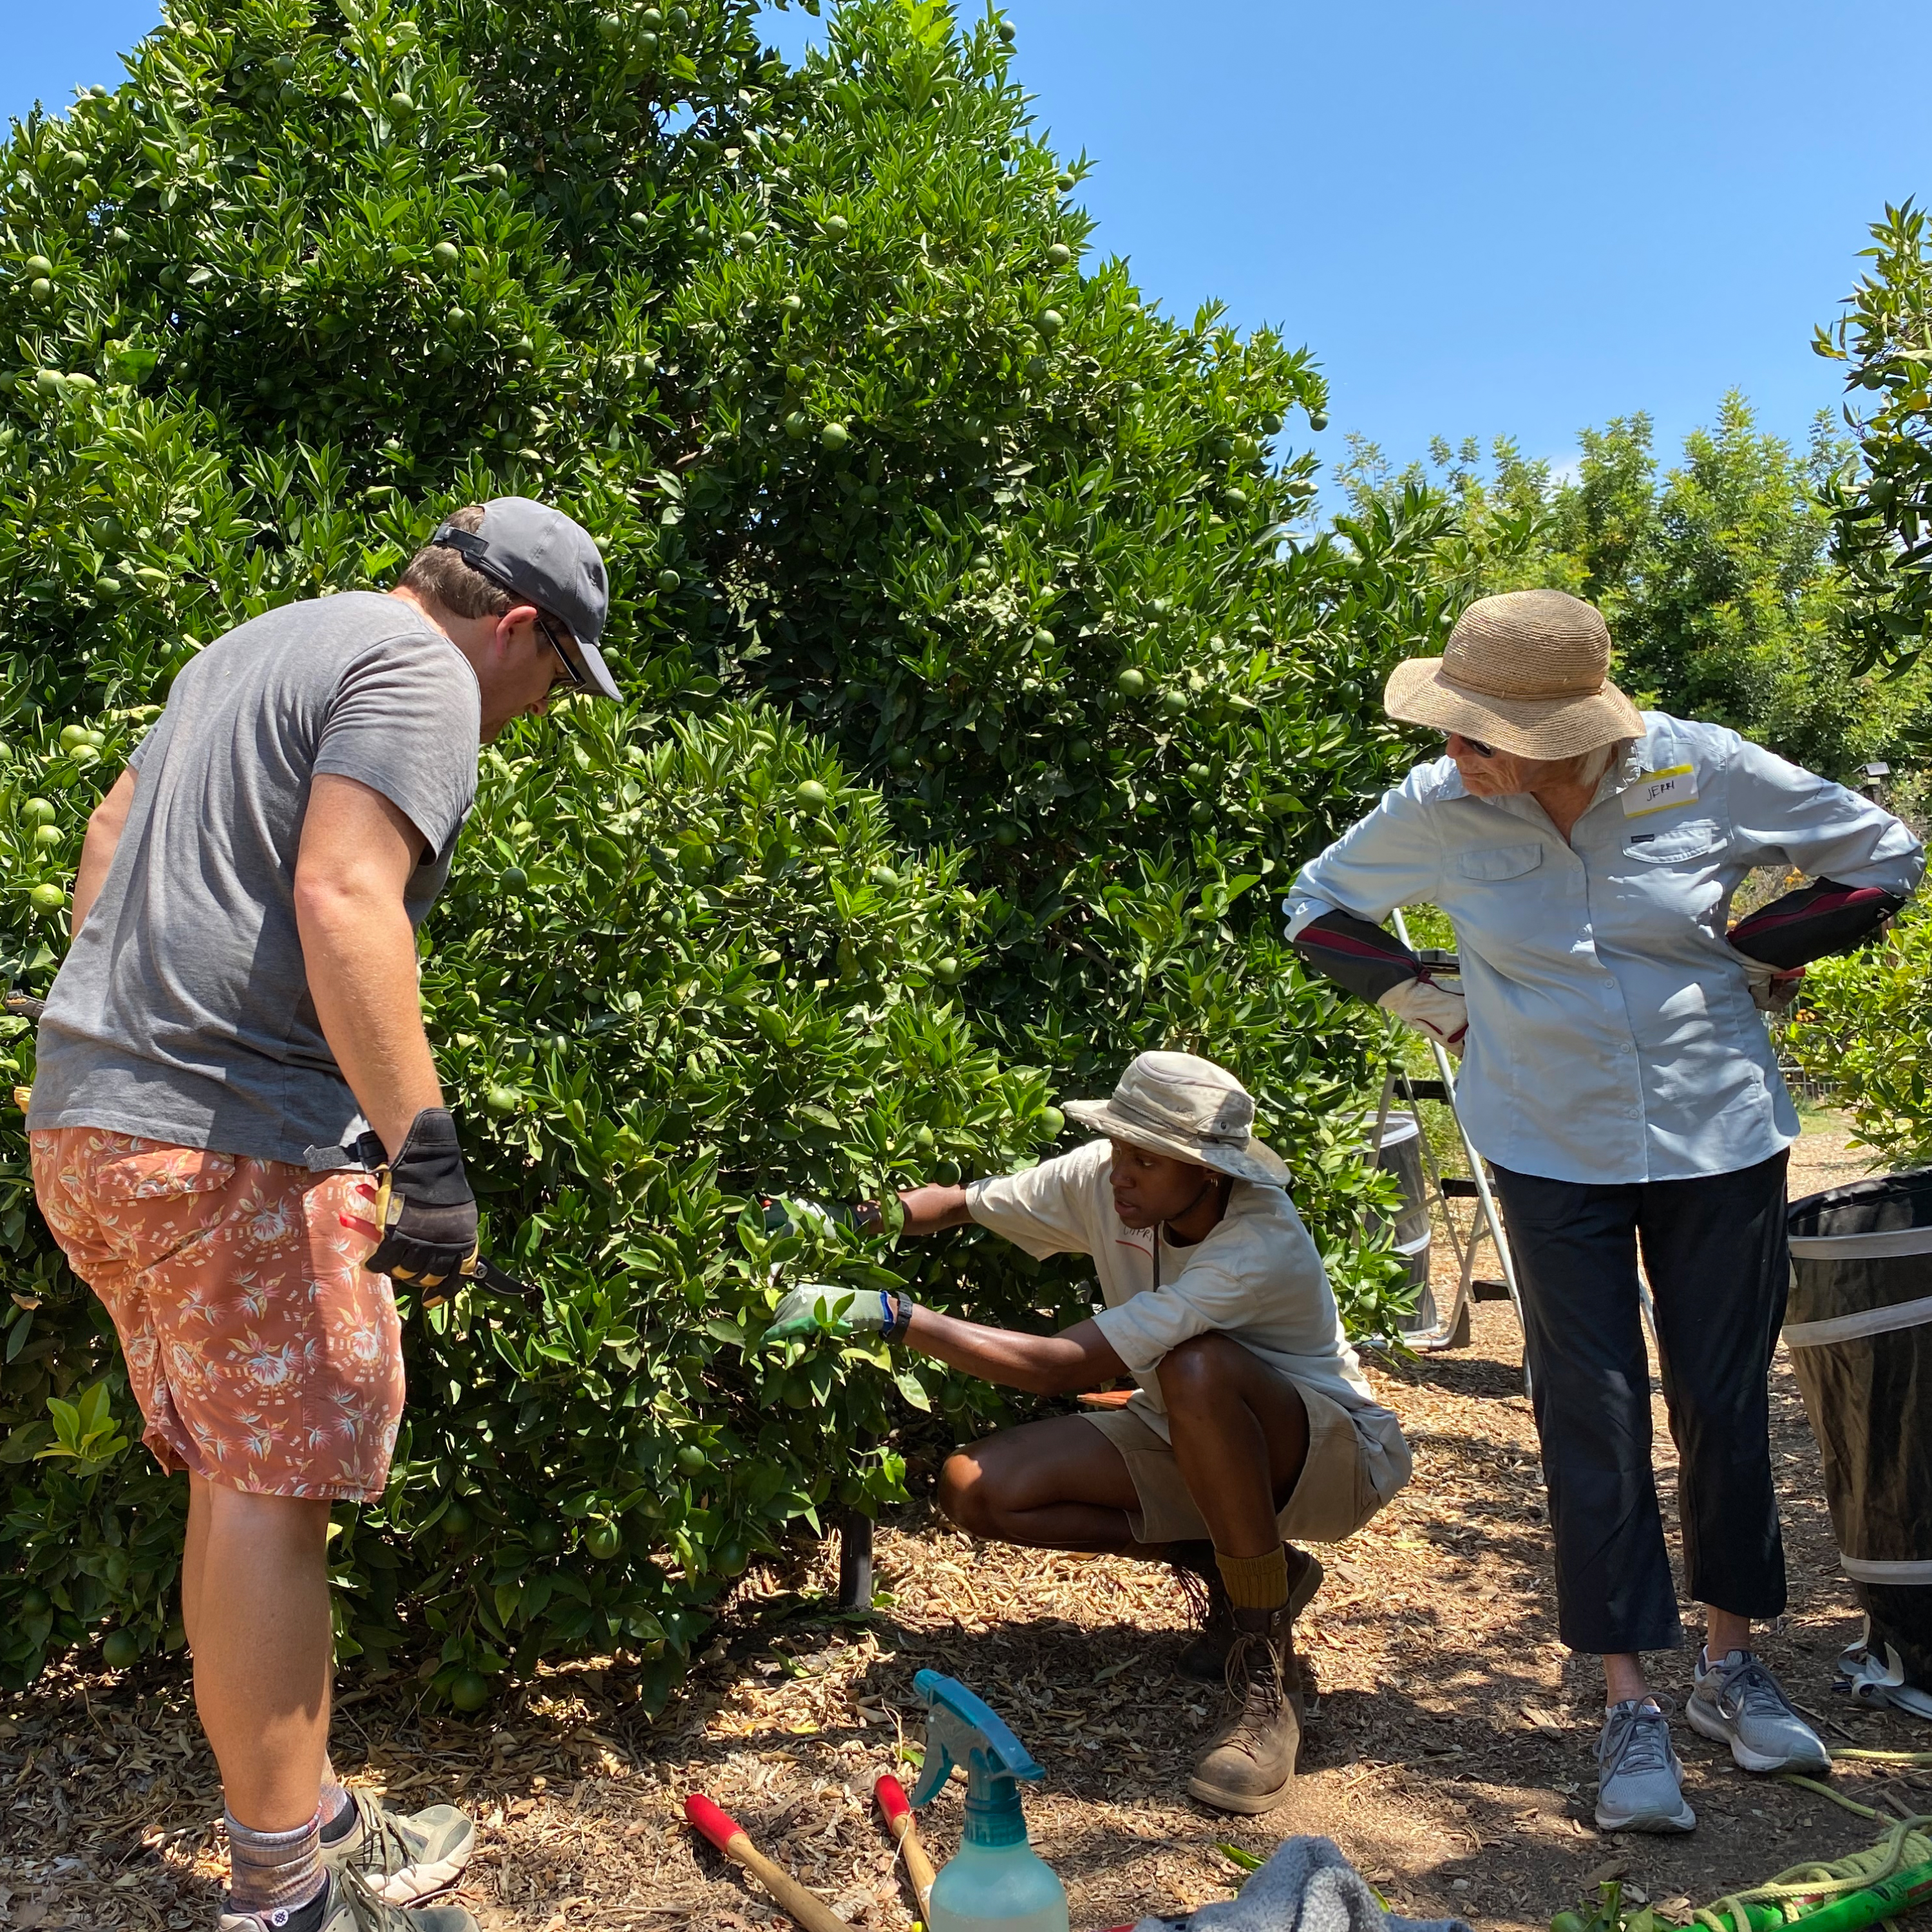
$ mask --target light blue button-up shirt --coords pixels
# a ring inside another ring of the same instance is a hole
[[[1532,796],[1472,797],[1447,757],[1423,765],[1297,876],[1288,904],[1289,935],[1332,910],[1380,922],[1395,908],[1418,900],[1437,904],[1454,924],[1470,1017],[1457,1085],[1458,1107],[1476,1148],[1504,1168],[1576,1183],[1619,1184],[1732,1172],[1768,1158],[1797,1138],[1798,1124],[1737,955],[1725,939],[1730,896],[1751,867],[1772,863],[1841,883],[1910,892],[1924,869],[1922,844],[1896,818],[1854,792],[1794,766],[1726,728],[1646,712],[1646,734],[1606,776],[1567,842]]]

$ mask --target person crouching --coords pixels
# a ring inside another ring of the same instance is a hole
[[[1069,1102],[1069,1114],[1104,1137],[1018,1174],[902,1192],[904,1234],[919,1236],[976,1222],[1039,1257],[1082,1252],[1092,1258],[1106,1306],[1091,1318],[1048,1336],[987,1327],[918,1306],[904,1294],[856,1296],[814,1286],[793,1290],[778,1306],[771,1333],[801,1334],[828,1324],[876,1333],[981,1378],[1048,1396],[1102,1390],[1130,1375],[1138,1386],[1125,1406],[1045,1419],[995,1434],[951,1456],[938,1480],[938,1508],[969,1534],[1024,1546],[1169,1561],[1202,1578],[1208,1630],[1192,1652],[1198,1675],[1225,1675],[1239,1706],[1196,1762],[1190,1795],[1231,1813],[1261,1814],[1282,1802],[1294,1775],[1300,1737],[1292,1623],[1320,1586],[1322,1565],[1292,1540],[1340,1541],[1366,1522],[1408,1479],[1412,1456],[1393,1414],[1376,1404],[1342,1327],[1319,1256],[1286,1191],[1286,1166],[1252,1133],[1254,1102],[1233,1074],[1191,1054],[1152,1052],[1133,1060],[1108,1101]]]

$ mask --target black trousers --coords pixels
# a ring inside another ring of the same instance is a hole
[[[1523,1304],[1527,1354],[1554,1537],[1561,1640],[1573,1649],[1600,1654],[1675,1647],[1684,1642],[1652,1466],[1651,1406],[1636,1270],[1639,1241],[1654,1304],[1664,1390],[1679,1460],[1679,1508],[1688,1598],[1754,1619],[1776,1616],[1786,1603],[1784,1556],[1769,1456],[1768,1372],[1788,1292],[1785,1179],[1788,1156],[1784,1154],[1726,1174],[1624,1186],[1574,1184],[1496,1169],[1496,1176]]]

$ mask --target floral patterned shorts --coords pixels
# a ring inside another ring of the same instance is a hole
[[[31,1134],[33,1178],[41,1210],[76,1272],[106,1305],[119,1334],[131,1386],[146,1422],[145,1442],[161,1464],[241,1491],[302,1498],[376,1501],[382,1492],[405,1398],[399,1324],[388,1281],[362,1268],[368,1239],[340,1225],[341,1214],[368,1212],[352,1190],[368,1178],[163,1144],[100,1129],[64,1127]]]

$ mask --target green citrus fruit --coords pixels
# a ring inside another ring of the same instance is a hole
[[[1070,172],[1063,171],[1056,178],[1056,185],[1060,192],[1064,194],[1070,192],[1076,184],[1076,177]]]
[[[512,866],[506,868],[499,878],[500,890],[507,893],[520,894],[526,889],[529,883],[527,873],[520,867]]]
[[[679,1448],[675,1458],[679,1470],[687,1475],[700,1474],[709,1468],[709,1459],[704,1450],[697,1444],[688,1443]]]
[[[910,769],[916,762],[915,754],[909,746],[901,745],[893,747],[888,755],[887,762],[890,769],[896,772],[903,772]]]
[[[470,1714],[481,1711],[490,1702],[492,1694],[489,1682],[483,1675],[473,1670],[466,1670],[458,1674],[449,1684],[446,1694],[452,1706],[460,1712]]]
[[[802,297],[792,292],[782,298],[779,307],[788,314],[795,315],[801,312],[804,305]]]
[[[935,1148],[936,1138],[930,1126],[921,1126],[916,1130],[913,1136],[913,1142],[915,1150],[922,1154],[931,1154]]]
[[[1052,650],[1055,642],[1054,634],[1050,628],[1041,627],[1034,633],[1032,640],[1034,648],[1042,651]]]
[[[794,388],[802,387],[809,380],[809,371],[804,365],[796,363],[788,364],[785,372],[785,379],[788,385]]]
[[[40,796],[31,796],[26,801],[21,809],[22,819],[32,823],[44,824],[52,822],[57,816],[57,808],[50,801]]]
[[[682,579],[676,570],[668,568],[658,572],[656,579],[656,585],[658,590],[666,596],[674,593],[681,587]]]
[[[1206,800],[1196,802],[1190,808],[1189,815],[1190,823],[1197,827],[1204,827],[1212,822],[1215,816],[1214,807]]]
[[[1090,760],[1094,754],[1094,747],[1090,741],[1084,739],[1074,740],[1069,746],[1067,754],[1070,761],[1076,764],[1084,764]]]
[[[511,1115],[518,1112],[521,1102],[521,1096],[518,1089],[502,1084],[493,1084],[486,1090],[484,1103],[487,1111],[499,1117]]]
[[[63,372],[55,369],[43,368],[37,370],[34,380],[37,392],[44,396],[52,396],[58,394],[65,385],[66,378]]]
[[[431,259],[438,268],[446,272],[458,267],[460,260],[460,251],[454,244],[445,240],[436,244],[431,252]]]
[[[508,169],[500,163],[492,163],[483,170],[484,178],[494,185],[500,186],[506,184],[509,178]]]
[[[1057,310],[1049,308],[1042,312],[1036,325],[1040,334],[1050,338],[1058,334],[1064,326],[1064,316]]]
[[[134,1666],[141,1655],[141,1644],[134,1632],[122,1628],[109,1634],[101,1644],[102,1660],[110,1670],[124,1671]]]
[[[1016,29],[1011,21],[1003,19],[998,22],[996,30],[1000,39],[1009,44],[1013,43],[1016,37]]]
[[[1072,251],[1065,244],[1056,243],[1051,245],[1046,252],[1048,262],[1055,268],[1064,268],[1070,263],[1072,259]]]
[[[812,426],[810,418],[802,411],[794,410],[788,413],[782,420],[782,426],[787,435],[794,440],[803,440],[809,435]]]
[[[608,42],[614,43],[622,38],[624,34],[624,22],[620,16],[614,14],[603,14],[596,17],[596,30],[600,38]]]
[[[21,1592],[17,1601],[17,1608],[22,1616],[31,1618],[46,1614],[52,1609],[52,1600],[46,1591],[37,1586],[29,1586]]]
[[[820,431],[820,439],[822,446],[830,451],[836,452],[845,448],[850,440],[850,432],[844,424],[835,421],[826,424]]]
[[[1228,508],[1238,510],[1246,508],[1249,501],[1247,493],[1238,487],[1229,487],[1222,492],[1222,501]]]
[[[472,1526],[472,1514],[460,1498],[451,1499],[441,1516],[439,1526],[446,1538],[454,1540],[466,1533]]]
[[[822,810],[829,802],[829,794],[825,786],[818,781],[808,779],[798,784],[794,794],[796,802],[800,807],[807,811],[814,812]]]
[[[54,292],[52,282],[46,278],[38,278],[29,284],[28,292],[32,299],[37,303],[44,304],[51,302]]]
[[[1148,688],[1148,680],[1144,673],[1136,668],[1129,667],[1119,672],[1115,681],[1116,688],[1122,694],[1130,698],[1138,698],[1144,694]]]
[[[824,223],[823,231],[827,238],[835,242],[843,240],[850,232],[850,224],[844,216],[835,214],[828,218]]]
[[[1310,430],[1318,434],[1325,430],[1329,420],[1324,412],[1317,410],[1310,412],[1308,418]]]
[[[1260,419],[1258,426],[1264,435],[1271,436],[1279,434],[1283,426],[1283,418],[1280,413],[1270,411]]]
[[[34,886],[28,896],[35,910],[44,916],[51,916],[62,910],[66,905],[66,894],[58,885],[50,882]]]
[[[622,1545],[622,1534],[617,1524],[607,1518],[594,1520],[586,1530],[584,1540],[587,1553],[599,1562],[608,1561],[618,1554]]]
[[[96,594],[109,599],[117,598],[124,587],[120,580],[111,574],[104,574],[95,580]]]
[[[37,254],[28,258],[24,266],[26,273],[32,277],[50,277],[52,272],[52,265],[48,257]]]
[[[1162,716],[1171,718],[1179,716],[1188,710],[1190,700],[1186,692],[1178,688],[1171,688],[1162,692],[1157,707]]]
[[[1048,1138],[1057,1139],[1064,1130],[1065,1125],[1065,1116],[1061,1109],[1049,1106],[1042,1110],[1040,1119],[1041,1128]]]
[[[1209,782],[1212,776],[1211,768],[1204,764],[1196,762],[1189,764],[1186,769],[1186,776],[1190,782],[1197,785],[1203,784]]]
[[[40,847],[53,847],[64,842],[65,834],[59,825],[50,824],[36,826],[34,842]]]
[[[642,26],[653,31],[661,28],[663,24],[662,11],[655,5],[644,9],[638,17]]]
[[[961,976],[962,970],[960,963],[956,957],[949,955],[942,957],[934,962],[932,970],[934,977],[943,984],[950,985],[956,982]]]
[[[76,746],[92,742],[92,736],[86,728],[70,723],[61,730],[58,741],[62,749],[71,752]]]

